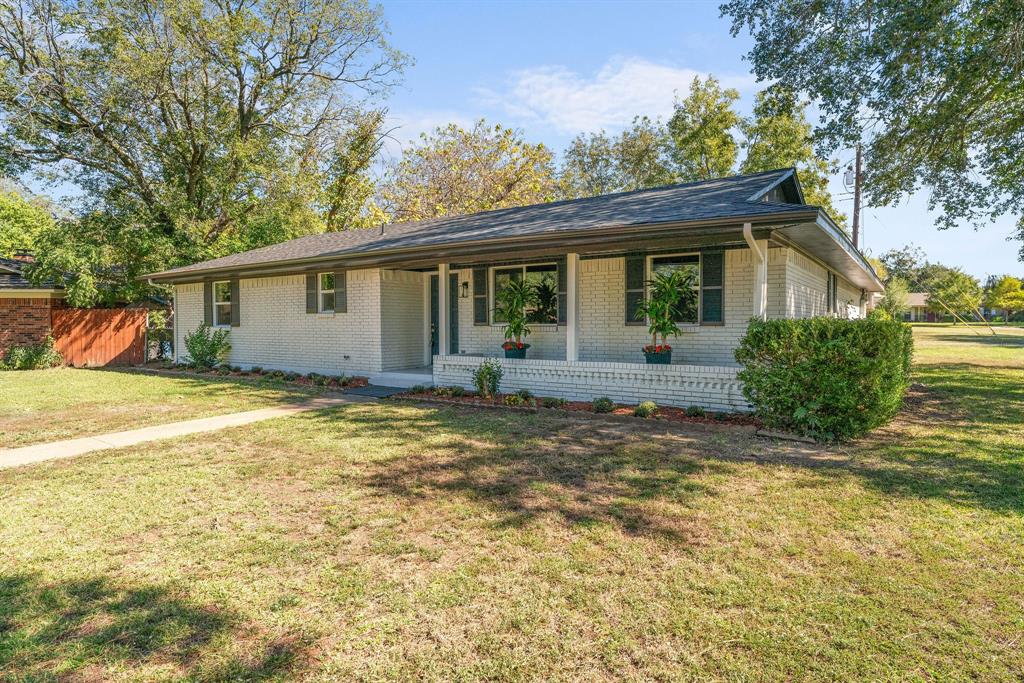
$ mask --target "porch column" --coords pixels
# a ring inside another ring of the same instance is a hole
[[[448,320],[449,302],[448,282],[449,280],[449,264],[441,262],[438,266],[438,351],[439,355],[446,355],[450,352],[449,345],[449,324]]]
[[[752,226],[749,222],[743,225],[744,238],[752,252],[754,267],[753,294],[753,317],[764,320],[767,318],[767,304],[768,244],[767,240],[754,240],[752,233]]]
[[[574,362],[578,360],[578,310],[579,302],[578,285],[579,257],[577,253],[567,253],[566,259],[566,361]]]

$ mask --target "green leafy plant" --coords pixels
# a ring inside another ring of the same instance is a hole
[[[226,360],[231,348],[229,337],[229,331],[225,329],[213,329],[204,324],[185,336],[185,347],[192,366],[197,369],[203,370],[210,369],[222,363]]]
[[[514,279],[505,284],[497,293],[496,298],[495,316],[504,320],[503,333],[505,340],[504,348],[523,348],[524,344],[522,340],[532,332],[528,323],[527,308],[536,304],[537,300],[537,294],[535,286],[523,279]]]
[[[45,369],[59,366],[63,364],[63,359],[61,355],[54,347],[54,341],[52,337],[48,336],[43,342],[36,344],[10,347],[5,353],[0,365],[0,369],[13,370],[26,370]]]
[[[705,411],[703,407],[696,405],[691,405],[686,408],[685,413],[688,417],[705,417]]]
[[[744,366],[737,376],[744,384],[743,392],[762,420],[771,427],[789,430],[824,441],[840,441],[856,437],[887,422],[898,412],[909,384],[913,345],[910,326],[895,321],[875,319],[850,320],[823,317],[803,320],[752,321],[735,354],[736,360]]]
[[[525,399],[518,394],[509,394],[504,397],[504,405],[516,407],[525,405],[527,403],[526,399]]]
[[[249,371],[251,373],[257,375],[261,375],[263,372],[263,368],[260,366],[252,366]]]
[[[649,401],[644,401],[634,407],[634,415],[638,417],[645,418],[653,417],[657,415],[659,409],[656,403],[653,401],[647,400]]]
[[[649,324],[648,331],[652,338],[651,344],[644,351],[659,352],[672,349],[667,342],[668,335],[677,336],[682,332],[676,320],[679,316],[679,302],[696,296],[696,291],[693,287],[696,281],[696,274],[690,269],[655,273],[653,278],[646,283],[648,290],[646,300],[637,308],[636,319],[647,319]],[[657,343],[660,335],[662,344]]]
[[[614,409],[614,402],[608,397],[600,397],[593,400],[592,404],[592,408],[595,413],[611,413]]]
[[[555,323],[558,319],[558,291],[555,283],[549,276],[534,284],[535,308],[529,316],[531,322],[542,323]]]
[[[568,404],[567,399],[559,397],[545,397],[541,399],[541,405],[546,408],[562,408]]]
[[[482,362],[473,372],[473,384],[480,396],[486,398],[493,398],[498,392],[503,374],[503,365],[496,359],[490,358]]]
[[[516,394],[520,396],[523,399],[528,401],[533,398],[533,393],[529,390],[524,388],[517,391]]]
[[[408,389],[408,393],[415,394],[419,394],[426,393],[431,389],[426,385],[422,384],[418,384],[413,386]]]
[[[465,394],[465,390],[462,386],[456,385],[449,386],[442,386],[434,387],[433,394],[440,397],[460,397]]]

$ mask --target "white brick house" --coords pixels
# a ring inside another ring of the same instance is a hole
[[[494,319],[494,294],[510,277],[545,281],[550,287],[550,308],[536,313],[527,359],[505,361],[504,390],[527,388],[540,395],[585,399],[606,395],[621,401],[655,400],[665,404],[737,411],[745,408],[733,353],[751,317],[862,316],[870,293],[883,289],[868,263],[822,210],[805,204],[793,169],[393,226],[375,230],[317,235],[147,276],[154,281],[174,284],[176,355],[183,358],[185,335],[204,323],[231,329],[231,364],[304,372],[368,375],[374,383],[401,386],[423,383],[471,385],[471,372],[485,356],[502,357],[503,325]],[[697,275],[696,308],[680,324],[684,333],[673,341],[673,366],[645,365],[641,347],[650,340],[645,323],[627,310],[643,300],[645,283],[655,269],[688,267]]]

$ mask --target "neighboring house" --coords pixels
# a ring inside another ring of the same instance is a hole
[[[63,306],[64,289],[49,282],[34,286],[24,275],[24,267],[33,260],[28,253],[18,253],[14,259],[0,258],[0,357],[12,346],[32,345],[44,341],[51,331],[52,310]]]
[[[471,385],[471,373],[484,356],[501,357],[502,323],[494,318],[494,292],[513,277],[549,284],[552,304],[534,312],[527,360],[504,360],[503,390],[527,388],[541,395],[585,399],[605,395],[620,401],[652,400],[673,405],[700,405],[713,409],[745,409],[733,354],[752,317],[862,316],[869,294],[884,288],[863,256],[821,208],[806,205],[794,170],[786,170],[387,226],[380,229],[320,234],[146,276],[154,282],[174,284],[177,358],[184,357],[184,336],[204,323],[231,330],[231,364],[305,372],[364,374],[377,384],[400,386],[422,383]],[[684,333],[673,341],[673,366],[645,366],[641,347],[649,341],[646,322],[633,315],[653,270],[686,267],[699,275],[698,306],[681,321]]]
[[[906,303],[907,309],[904,315],[904,321],[911,322],[920,322],[924,321],[931,322],[936,322],[936,314],[928,309],[928,293],[923,292],[908,293]]]

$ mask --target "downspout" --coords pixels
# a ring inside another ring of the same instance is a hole
[[[754,286],[752,294],[753,300],[753,317],[763,320],[767,320],[767,242],[763,251],[760,247],[752,234],[752,223],[743,223],[743,237],[755,257]]]
[[[743,223],[743,236],[747,244],[756,255],[759,262],[763,263],[765,260],[765,255],[758,246],[752,234],[752,223]]]

